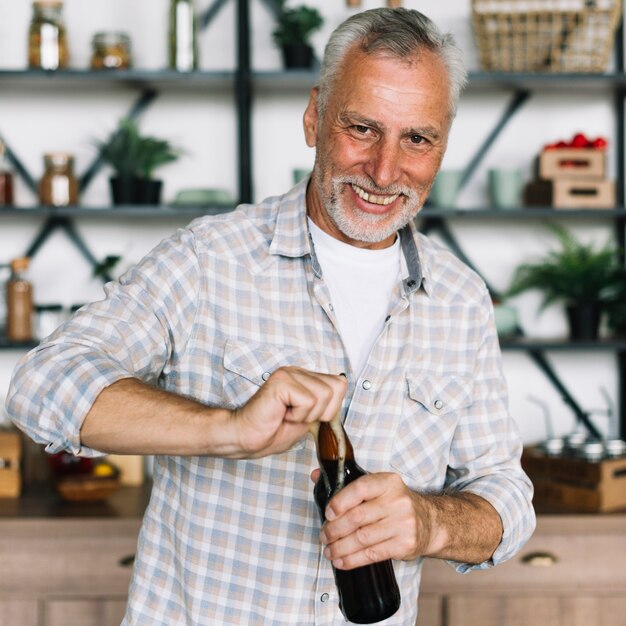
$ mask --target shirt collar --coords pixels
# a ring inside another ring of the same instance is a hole
[[[311,245],[309,239],[306,210],[306,191],[308,178],[299,183],[288,192],[280,197],[276,222],[272,240],[270,246],[270,253],[290,257],[300,257],[311,253]]]

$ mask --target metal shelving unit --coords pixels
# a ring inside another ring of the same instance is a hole
[[[250,202],[253,198],[252,127],[251,122],[255,96],[267,92],[291,92],[309,89],[316,83],[317,71],[253,71],[251,64],[250,37],[250,0],[234,0],[237,4],[237,63],[234,71],[177,73],[169,70],[130,70],[110,72],[95,72],[88,70],[67,70],[52,72],[25,70],[0,70],[0,83],[7,86],[18,85],[23,89],[38,91],[72,85],[100,89],[115,87],[135,89],[140,93],[129,113],[129,117],[138,117],[157,97],[161,90],[185,90],[189,91],[232,90],[237,109],[238,179],[239,202]],[[467,183],[501,131],[536,91],[549,92],[568,90],[604,93],[613,100],[616,123],[615,157],[617,177],[617,205],[615,209],[556,210],[549,207],[502,210],[486,207],[465,210],[425,208],[419,219],[422,230],[437,230],[462,258],[466,257],[447,226],[449,220],[486,219],[494,221],[546,219],[573,220],[577,219],[606,220],[613,223],[618,246],[625,248],[626,212],[624,197],[625,123],[626,76],[623,61],[623,38],[621,28],[617,38],[615,71],[603,74],[519,74],[471,72],[467,91],[471,94],[500,91],[512,94],[510,102],[467,164],[462,184]],[[33,254],[53,230],[62,228],[91,264],[96,261],[73,227],[73,220],[93,217],[122,218],[194,216],[223,211],[225,207],[70,207],[63,209],[37,207],[0,210],[0,216],[44,216],[45,222],[27,251]],[[541,369],[576,415],[591,431],[595,431],[587,412],[579,406],[560,380],[546,357],[546,352],[616,351],[619,371],[619,418],[621,435],[626,437],[626,339],[579,343],[518,337],[502,341],[502,350],[526,352],[534,363]],[[10,149],[8,155],[20,176],[34,189],[36,183]],[[205,26],[229,0],[215,0],[200,20]],[[88,184],[101,166],[101,160],[97,157],[80,179],[82,188]],[[0,349],[26,348],[31,344],[16,344],[0,339]],[[272,11],[276,8],[273,0],[263,0]]]

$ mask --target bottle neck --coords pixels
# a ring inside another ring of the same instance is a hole
[[[319,456],[321,461],[338,461],[342,455],[342,442],[338,440],[338,436],[343,439],[343,443],[345,447],[344,457],[346,461],[354,461],[354,450],[346,432],[342,424],[338,424],[334,425],[335,431],[332,424],[323,421],[319,426],[318,441]]]

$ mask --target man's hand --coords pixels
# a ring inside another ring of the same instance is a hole
[[[308,432],[310,424],[321,421],[330,421],[341,408],[342,402],[347,389],[347,382],[344,376],[316,373],[296,367],[284,367],[276,370],[245,406],[233,412],[231,421],[236,430],[236,438],[240,452],[231,457],[248,458],[256,458],[284,451],[293,445]]]
[[[472,563],[479,563],[491,557],[501,539],[502,527],[499,515],[486,500],[473,494],[433,495],[421,495],[410,490],[398,475],[393,473],[377,473],[361,477],[348,485],[332,498],[326,510],[326,519],[320,537],[325,546],[324,554],[338,569],[349,569],[388,559],[411,560],[421,556],[430,556]],[[317,469],[311,476],[315,480],[319,473]]]

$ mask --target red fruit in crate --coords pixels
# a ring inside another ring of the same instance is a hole
[[[608,146],[608,142],[605,138],[601,137],[598,137],[591,142],[591,147],[592,147],[596,149],[604,149]]]
[[[588,138],[582,133],[576,133],[570,143],[570,146],[576,148],[583,148],[590,147],[590,142]]]

